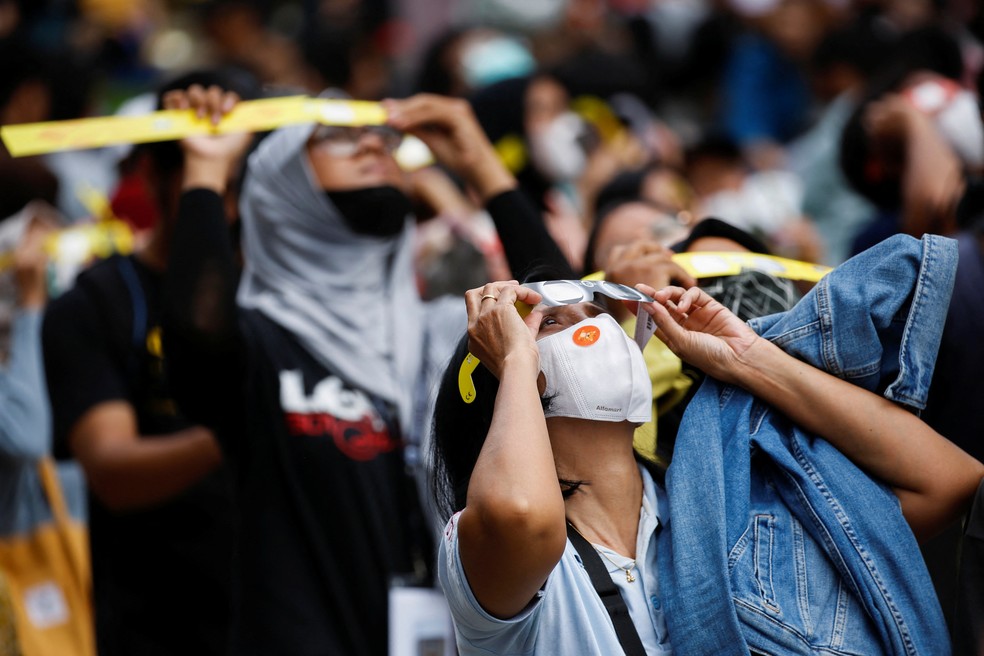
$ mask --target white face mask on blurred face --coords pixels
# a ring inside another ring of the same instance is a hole
[[[545,396],[550,400],[545,417],[568,417],[611,422],[627,421],[639,424],[649,421],[652,416],[652,385],[642,353],[637,345],[609,314],[601,314],[596,317],[584,320],[560,332],[542,338],[537,342],[541,368],[546,380]]]
[[[581,141],[586,126],[580,116],[572,112],[566,112],[552,119],[545,127],[530,135],[530,157],[539,172],[554,183],[573,182],[585,168],[587,156]]]
[[[973,93],[961,87],[955,82],[946,78],[937,77],[926,80],[915,85],[906,90],[905,95],[916,108],[933,119],[935,125],[944,139],[966,166],[977,168],[984,166],[984,126],[977,101]]]

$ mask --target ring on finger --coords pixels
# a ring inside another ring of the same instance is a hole
[[[492,301],[497,301],[498,299],[495,295],[489,294],[485,294],[481,297],[483,301],[489,299],[494,300]]]

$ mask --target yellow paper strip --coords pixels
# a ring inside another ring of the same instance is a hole
[[[687,252],[674,254],[671,258],[693,277],[702,278],[735,275],[745,270],[763,271],[784,278],[816,282],[832,270],[831,267],[774,256],[747,252]],[[585,280],[605,280],[604,271],[598,271],[584,277]]]
[[[67,150],[93,148],[119,144],[140,143],[181,139],[188,136],[237,132],[271,130],[288,125],[313,122],[331,125],[376,125],[385,123],[387,113],[377,102],[311,98],[303,95],[241,102],[215,126],[208,117],[198,118],[192,110],[164,110],[137,116],[116,116],[4,126],[0,128],[0,135],[12,156],[17,157]]]
[[[671,258],[695,278],[702,278],[735,275],[744,270],[762,271],[783,278],[816,282],[832,270],[831,267],[763,254],[739,252],[688,252],[674,254]]]
[[[105,258],[115,253],[128,254],[133,251],[133,235],[129,225],[119,220],[111,219],[93,223],[80,224],[54,232],[45,239],[44,250],[53,263],[72,263],[85,262],[92,258]],[[14,250],[0,253],[0,272],[14,265]]]

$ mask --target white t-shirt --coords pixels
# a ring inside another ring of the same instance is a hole
[[[549,576],[543,588],[529,606],[513,618],[503,620],[493,617],[481,608],[469,586],[458,553],[457,513],[447,524],[438,555],[438,576],[452,612],[460,655],[545,655],[568,654],[610,656],[623,653],[609,615],[593,586],[574,547],[568,542],[560,561]],[[660,512],[656,485],[646,469],[641,466],[644,489],[637,540],[635,582],[627,582],[624,570],[602,557],[629,610],[632,620],[648,655],[669,656],[672,652],[667,633],[658,586],[655,542]],[[616,562],[628,566],[630,559],[605,549],[606,554]]]

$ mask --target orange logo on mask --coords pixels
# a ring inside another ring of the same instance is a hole
[[[591,346],[597,342],[600,336],[600,329],[593,325],[586,325],[575,331],[572,337],[574,344],[583,347]]]

